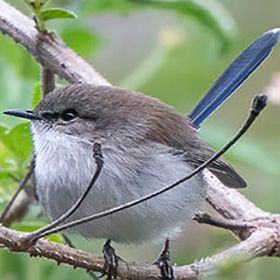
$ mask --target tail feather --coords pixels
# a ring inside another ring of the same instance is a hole
[[[189,115],[193,125],[195,128],[199,128],[200,124],[224,102],[231,94],[235,92],[240,85],[246,80],[253,71],[257,69],[260,64],[267,58],[276,44],[280,35],[280,28],[275,28],[265,33],[255,41],[243,52],[235,59],[212,86],[205,96],[201,100]]]

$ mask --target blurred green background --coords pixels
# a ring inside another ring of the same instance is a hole
[[[201,0],[197,1],[145,0],[53,0],[49,6],[68,8],[79,16],[77,20],[57,20],[48,23],[48,28],[55,31],[77,52],[91,63],[113,84],[141,91],[154,96],[175,107],[177,111],[187,114],[231,61],[253,40],[266,31],[280,25],[280,2],[276,0]],[[200,133],[201,137],[219,148],[235,133],[245,118],[254,95],[261,92],[266,92],[272,96],[272,102],[246,136],[225,156],[248,182],[248,188],[242,192],[252,201],[267,211],[279,213],[280,209],[280,148],[279,110],[280,84],[271,83],[280,68],[280,46],[277,46],[273,54],[230,100],[203,124]],[[31,108],[34,104],[34,92],[38,91],[38,84],[40,77],[40,68],[26,50],[16,44],[7,36],[0,35],[0,111],[9,108]],[[16,188],[17,182],[24,174],[32,148],[27,123],[19,124],[16,120],[0,115],[0,208],[1,212]],[[0,280],[58,280],[91,279],[84,270],[74,270],[66,265],[57,266],[54,262],[40,259],[32,259],[23,254],[15,254],[0,249]],[[186,264],[221,251],[236,242],[235,238],[226,231],[190,222],[180,238],[172,242],[172,262],[179,265]],[[207,279],[231,279],[257,280],[262,279],[279,279],[280,271],[279,259],[264,258],[250,262],[237,269]],[[115,245],[119,255],[128,260],[147,262],[155,260],[162,246],[149,244],[135,248]],[[34,206],[27,217],[19,224],[12,226],[22,230],[32,230],[44,224],[45,220],[37,217],[40,211],[38,206]],[[75,242],[81,248],[87,249],[91,247],[93,252],[101,252],[102,241],[93,241],[90,246],[84,241],[76,238]],[[19,0],[7,1],[30,16],[30,10]],[[65,81],[58,80],[59,85]]]

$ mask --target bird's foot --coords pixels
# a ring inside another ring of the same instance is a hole
[[[161,273],[162,280],[173,280],[174,278],[172,265],[171,267],[170,263],[170,257],[169,244],[169,240],[166,240],[164,249],[160,255],[155,263],[159,268]]]
[[[105,260],[104,271],[101,276],[102,277],[105,275],[107,275],[107,280],[111,280],[113,276],[114,279],[118,278],[117,277],[118,262],[120,258],[116,255],[114,248],[110,245],[111,241],[109,240],[108,239],[103,247],[103,255]]]

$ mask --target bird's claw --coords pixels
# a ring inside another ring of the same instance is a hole
[[[116,255],[114,248],[110,245],[110,240],[107,240],[104,246],[103,247],[103,255],[105,260],[104,269],[104,270],[100,278],[104,276],[105,275],[107,275],[107,280],[111,280],[113,276],[113,279],[116,279],[117,277],[118,262],[120,258]]]
[[[170,264],[170,257],[169,244],[169,240],[167,240],[165,244],[165,247],[163,251],[160,255],[155,263],[159,268],[161,273],[161,279],[164,280],[173,280],[174,278],[173,268]]]

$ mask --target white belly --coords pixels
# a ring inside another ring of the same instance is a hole
[[[118,155],[109,147],[103,146],[104,166],[101,174],[97,182],[77,212],[72,216],[70,220],[88,216],[95,213],[120,205],[155,191],[174,182],[190,173],[191,169],[179,156],[171,155],[169,148],[158,144],[157,153],[153,147],[147,147],[144,154],[134,150],[118,151]],[[124,243],[140,243],[151,240],[158,240],[175,237],[179,233],[182,222],[191,219],[203,197],[204,193],[203,183],[200,175],[165,193],[142,204],[92,222],[75,227],[75,231],[87,238],[102,238]],[[77,141],[70,136],[62,139],[58,133],[42,141],[34,136],[34,145],[36,157],[36,164],[35,173],[37,181],[37,191],[40,203],[49,217],[53,220],[59,217],[72,206],[88,185],[94,173],[95,166],[92,154],[92,146],[81,142],[77,146]],[[135,162],[139,155],[139,160]]]

